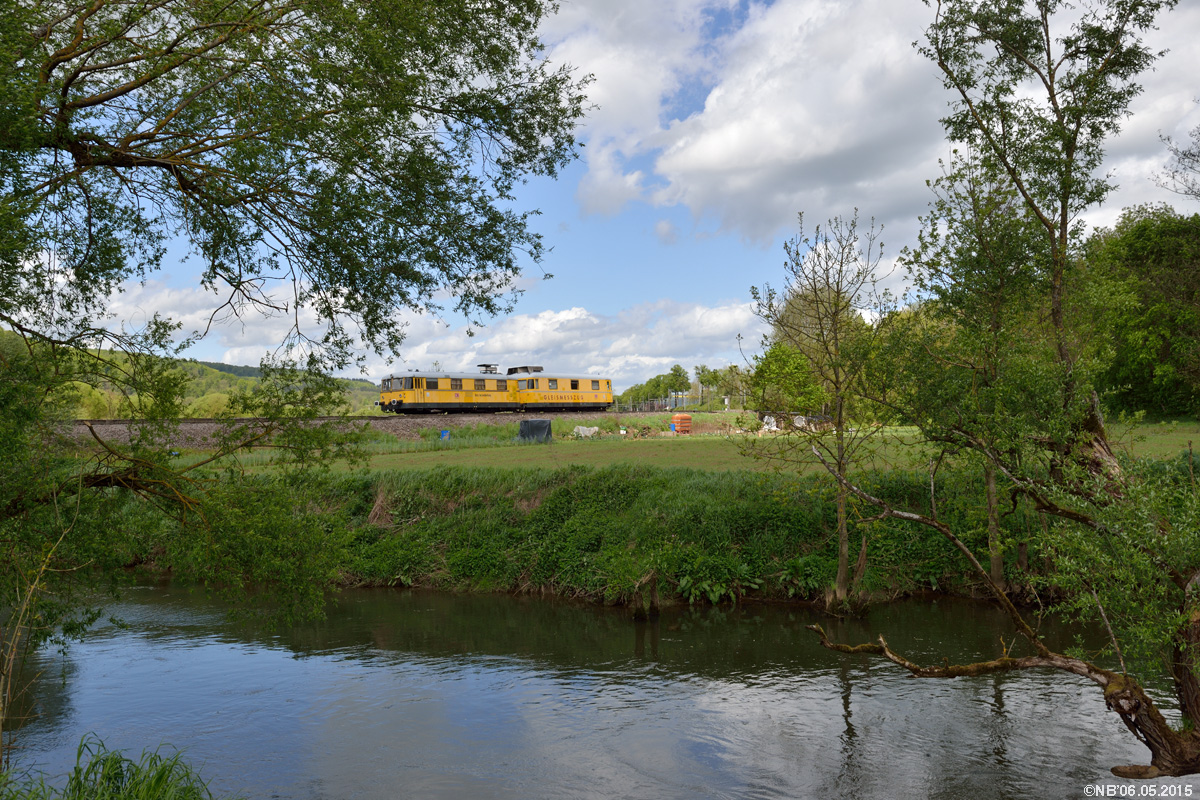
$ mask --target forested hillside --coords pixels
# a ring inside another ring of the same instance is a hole
[[[176,366],[183,383],[181,398],[185,417],[206,418],[219,415],[228,408],[231,396],[250,391],[258,382],[261,371],[259,367],[228,365],[217,362],[178,361]],[[75,409],[75,417],[81,419],[117,419],[130,417],[130,399],[109,382],[100,382],[95,386],[76,381],[71,386],[72,397],[63,398],[67,407]],[[378,398],[377,384],[365,379],[344,379],[348,401],[342,410],[354,416],[380,413],[374,403]],[[19,336],[0,328],[0,351],[24,347]],[[108,357],[120,362],[120,357],[110,353]]]

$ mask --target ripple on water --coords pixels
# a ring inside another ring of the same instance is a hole
[[[892,665],[832,655],[815,647],[796,616],[762,609],[750,625],[736,615],[708,618],[689,612],[658,627],[636,626],[620,613],[491,597],[484,599],[385,593],[354,595],[322,625],[276,634],[229,625],[221,608],[193,596],[167,597],[144,591],[120,609],[134,629],[108,628],[67,654],[67,681],[43,680],[36,689],[43,716],[25,728],[22,757],[60,773],[70,764],[80,734],[95,730],[112,746],[135,751],[164,741],[183,748],[217,790],[285,798],[516,797],[992,797],[1067,796],[1087,781],[1103,779],[1110,764],[1145,759],[1090,686],[1034,673],[948,681],[918,681]],[[934,615],[936,624],[966,625],[945,606]]]

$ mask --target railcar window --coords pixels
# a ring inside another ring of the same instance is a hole
[[[414,379],[410,377],[403,378],[402,388],[405,390],[409,390],[413,389],[413,383]]]
[[[386,379],[382,381],[382,390],[386,391],[390,390],[391,386],[391,381]]]
[[[607,389],[611,390],[611,381],[605,381],[606,387]]]
[[[529,388],[535,390],[539,388],[539,379],[534,379],[529,381]]]
[[[507,379],[501,379],[496,381],[496,387],[497,391],[507,391]]]
[[[438,389],[438,379],[434,378],[429,378],[431,379],[426,379],[426,389],[430,390],[434,390]]]
[[[548,379],[548,388],[551,390],[557,390],[558,387],[558,383],[557,379]]]
[[[519,391],[523,391],[527,389],[529,381],[525,380],[519,380],[517,383]]]
[[[571,390],[579,390],[579,380],[570,380],[570,386]]]
[[[451,378],[450,381],[450,390],[462,390],[462,379],[455,379]]]
[[[486,379],[474,379],[474,389],[477,391],[482,391],[486,390]]]
[[[600,389],[600,381],[596,380],[591,381],[592,386],[592,390],[597,391]]]

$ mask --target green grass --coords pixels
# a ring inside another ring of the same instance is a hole
[[[403,469],[425,470],[443,466],[495,468],[562,467],[579,465],[595,467],[628,464],[664,467],[689,467],[710,471],[762,469],[766,466],[740,455],[736,442],[720,437],[674,437],[630,440],[611,438],[592,441],[556,440],[551,443],[506,446],[439,448],[374,456],[370,463],[371,468],[380,470]]]
[[[535,469],[446,467],[429,470],[399,470],[330,478],[326,489],[311,492],[327,505],[339,504],[348,520],[350,537],[339,576],[346,584],[415,586],[466,591],[542,592],[612,603],[642,603],[653,585],[664,602],[726,602],[749,596],[765,598],[819,597],[832,581],[837,565],[836,501],[830,483],[819,476],[763,475],[744,470],[710,471],[640,464],[593,468],[580,466]],[[946,541],[904,522],[881,521],[870,524],[871,554],[863,589],[888,594],[930,587],[967,588],[959,555]],[[962,529],[969,544],[978,548],[987,528],[982,522],[982,483],[974,473],[945,471],[939,478],[942,518]],[[860,474],[867,489],[897,503],[922,509],[928,490],[928,477],[917,471]],[[1030,514],[1005,518],[1006,533],[1025,536]]]
[[[1188,419],[1154,423],[1144,423],[1133,426],[1118,421],[1108,423],[1110,437],[1115,441],[1117,450],[1140,458],[1172,458],[1189,449],[1189,443],[1193,443],[1193,449],[1200,452],[1200,422]]]
[[[517,442],[517,421],[450,428],[450,438],[441,440],[438,428],[423,429],[418,440],[404,440],[387,433],[376,433],[366,445],[371,470],[425,470],[444,466],[494,468],[559,468],[569,466],[606,467],[620,464],[689,468],[707,471],[747,470],[757,472],[784,471],[806,473],[821,468],[809,459],[803,466],[749,457],[741,451],[750,437],[739,435],[696,434],[689,436],[660,436],[669,426],[670,414],[653,417],[626,419],[628,435],[619,435],[620,421],[610,418],[581,420],[557,419],[554,423],[554,441],[549,444]],[[1110,435],[1117,452],[1144,458],[1172,458],[1187,450],[1189,441],[1200,451],[1200,422],[1185,420],[1172,422],[1131,424],[1124,422],[1110,422]],[[929,455],[924,449],[910,447],[917,439],[916,428],[895,426],[870,444],[870,455],[861,462],[863,469],[922,468]],[[274,456],[268,450],[238,455],[242,466],[254,470],[268,466]],[[570,436],[575,425],[598,426],[601,430],[598,438],[582,440]],[[200,459],[202,454],[190,454],[179,461],[182,465]],[[648,429],[649,436],[631,435]]]
[[[76,765],[67,777],[65,788],[49,785],[43,775],[18,776],[10,772],[0,772],[0,800],[213,800],[207,785],[192,768],[182,761],[180,754],[162,755],[158,751],[144,752],[137,761],[127,758],[121,751],[109,751],[99,739],[89,736],[83,739],[78,749]]]
[[[706,471],[745,470],[759,472],[787,471],[805,473],[822,468],[805,454],[804,465],[751,457],[743,452],[747,444],[764,442],[747,435],[696,434],[687,436],[662,436],[670,420],[669,414],[661,419],[637,420],[638,428],[650,428],[649,436],[626,435],[611,433],[595,439],[581,440],[560,437],[563,432],[556,427],[554,442],[547,444],[517,444],[510,438],[504,441],[481,439],[479,430],[462,435],[452,430],[451,439],[404,443],[390,452],[376,450],[370,461],[371,469],[429,469],[445,466],[493,468],[561,467],[572,466],[603,467],[626,464],[660,467],[684,467]],[[912,468],[925,461],[918,451],[904,446],[915,439],[916,431],[912,428],[892,428],[869,445],[862,463],[863,468]]]

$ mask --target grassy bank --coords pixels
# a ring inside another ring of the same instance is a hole
[[[471,591],[542,592],[614,603],[645,602],[654,589],[664,602],[725,602],[749,596],[766,599],[822,597],[836,571],[835,505],[831,485],[817,476],[790,477],[741,471],[715,472],[678,468],[620,465],[600,468],[522,469],[442,468],[426,471],[407,470],[331,478],[320,494],[322,507],[337,509],[348,531],[336,557],[339,580],[348,585],[418,586]],[[897,594],[929,588],[956,591],[973,590],[959,556],[945,541],[920,528],[898,521],[857,523],[852,534],[855,555],[866,538],[867,565],[862,588],[876,594]],[[938,482],[939,514],[982,552],[985,539],[981,481],[972,475],[947,473]],[[898,503],[922,505],[928,498],[928,478],[919,472],[866,473],[862,483],[873,492]],[[1032,521],[1020,512],[1005,519],[1011,541],[1026,538]],[[854,508],[857,519],[874,512]]]
[[[180,567],[180,573],[233,586],[271,585],[284,588],[289,598],[323,584],[413,586],[472,591],[544,592],[608,602],[642,602],[652,590],[665,600],[725,602],[743,597],[817,599],[832,585],[836,568],[834,487],[821,470],[778,472],[770,462],[745,457],[735,436],[662,437],[667,416],[621,434],[615,424],[601,425],[600,438],[572,439],[565,421],[552,444],[515,444],[516,422],[460,427],[443,440],[434,429],[413,442],[379,437],[370,473],[340,473],[311,485],[271,489],[285,479],[264,461],[250,482],[217,494],[220,506],[204,513],[210,530],[215,520],[225,527],[217,538],[163,535],[161,553],[132,554],[131,559]],[[878,510],[852,505],[851,561],[866,547],[862,589],[877,596],[927,589],[974,591],[960,556],[930,530],[894,520],[863,522]],[[895,428],[879,439],[875,459],[856,478],[864,488],[902,508],[929,510],[927,455],[909,445],[916,431]],[[939,516],[983,558],[986,541],[982,477],[964,467],[942,467],[936,489]],[[1122,435],[1123,452],[1155,457],[1177,456],[1200,431],[1195,422],[1136,426]],[[1002,521],[1009,575],[1021,582],[1015,556],[1023,543],[1033,570],[1046,569],[1037,547],[1041,524],[1021,505]]]

